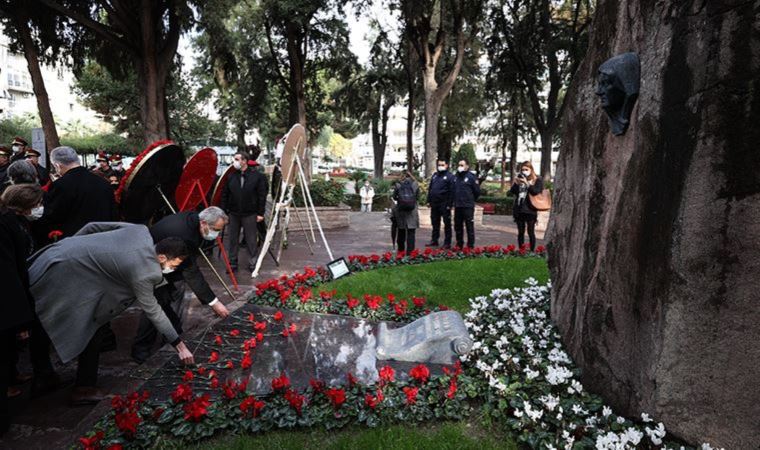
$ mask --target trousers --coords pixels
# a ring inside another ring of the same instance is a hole
[[[408,253],[412,252],[415,248],[415,241],[416,229],[397,229],[397,250],[401,252],[401,251],[405,251]]]
[[[467,235],[467,247],[473,248],[475,244],[474,217],[474,207],[457,207],[455,210],[455,224],[456,246],[460,248],[464,247],[464,230],[466,227]]]
[[[537,220],[537,216],[528,214],[519,214],[514,218],[518,228],[518,244],[521,248],[525,241],[525,236],[526,228],[529,239],[530,250],[534,252],[536,245],[535,227]]]
[[[238,258],[240,238],[240,231],[242,227],[246,246],[249,256],[249,265],[251,269],[254,266],[256,261],[258,245],[259,227],[259,223],[256,219],[258,215],[254,214],[242,216],[232,213],[229,216],[228,235],[226,248],[229,256],[231,267],[236,268],[238,264]]]
[[[431,242],[438,244],[440,236],[441,220],[443,221],[444,231],[444,246],[451,246],[452,235],[451,210],[444,204],[431,204],[431,217],[432,233]]]

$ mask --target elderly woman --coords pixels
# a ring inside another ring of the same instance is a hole
[[[16,352],[15,336],[18,332],[34,322],[35,318],[32,297],[30,293],[26,261],[33,248],[33,243],[28,231],[27,218],[41,206],[43,193],[39,186],[31,184],[9,186],[0,198],[0,272],[3,278],[3,300],[0,305],[0,436],[7,430],[10,423],[7,398],[8,390],[13,381],[12,377],[15,372]]]

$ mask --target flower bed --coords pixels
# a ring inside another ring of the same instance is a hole
[[[196,361],[204,361],[192,370],[177,370],[179,380],[169,398],[154,403],[146,393],[114,398],[112,412],[98,423],[95,431],[79,441],[86,448],[149,447],[159,435],[192,442],[218,433],[259,432],[273,429],[317,426],[333,429],[352,424],[375,425],[393,423],[406,423],[467,417],[476,407],[514,434],[520,444],[545,448],[664,448],[664,425],[651,423],[645,414],[639,424],[613,414],[600,398],[587,393],[577,379],[578,372],[563,349],[549,317],[549,286],[538,286],[532,280],[526,288],[493,291],[490,296],[471,300],[472,310],[465,318],[475,344],[472,353],[439,375],[432,375],[426,365],[418,365],[402,376],[389,366],[379,369],[379,382],[374,385],[361,385],[351,373],[347,373],[345,386],[329,386],[315,379],[305,391],[296,391],[285,374],[271,380],[272,393],[258,398],[246,392],[246,382],[235,378],[236,370],[251,367],[257,346],[265,339],[288,339],[298,331],[280,311],[267,315],[230,318],[237,327],[223,334],[208,335],[207,355],[196,354]],[[372,319],[410,321],[446,306],[427,306],[424,298],[403,299],[372,294],[337,298],[333,292],[313,293],[313,287],[330,279],[326,270],[305,268],[304,272],[259,283],[250,302],[299,311],[342,314]],[[442,260],[513,256],[541,256],[514,248],[497,246],[467,250],[427,250],[420,252],[348,257],[352,272]]]

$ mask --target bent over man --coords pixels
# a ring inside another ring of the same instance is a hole
[[[146,226],[114,222],[113,223],[89,223],[73,236],[47,247],[33,256],[29,271],[31,292],[34,299],[37,315],[56,351],[64,363],[78,357],[76,384],[71,397],[72,404],[88,404],[100,401],[106,395],[96,387],[102,330],[107,323],[134,303],[138,305],[154,325],[176,349],[181,360],[190,365],[194,358],[154,297],[154,288],[165,282],[163,275],[171,272],[188,257],[189,251],[182,239],[170,238],[155,244]],[[114,246],[114,242],[129,243],[123,246]]]

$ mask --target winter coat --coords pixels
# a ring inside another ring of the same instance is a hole
[[[454,190],[455,176],[447,170],[443,172],[437,172],[432,175],[429,185],[427,199],[427,203],[433,206],[445,205],[448,207],[452,207],[454,202]]]
[[[265,215],[266,201],[268,190],[268,185],[266,176],[254,168],[249,168],[244,171],[235,171],[231,173],[227,182],[222,192],[221,202],[220,206],[225,212],[236,215],[247,216],[255,214],[262,217]],[[241,187],[241,177],[245,181]]]
[[[135,303],[143,310],[154,325],[166,338],[168,342],[178,342],[178,335],[154,296],[154,288],[162,282],[163,278],[160,265],[157,260],[153,241],[146,226],[128,223],[111,222],[107,223],[90,223],[73,236],[46,247],[33,256],[29,273],[31,289],[38,317],[64,364],[78,356],[85,348],[98,329]]]
[[[84,226],[91,222],[105,222],[117,220],[117,211],[113,189],[107,181],[80,166],[70,169],[60,178],[53,183],[45,199],[45,212],[41,222],[50,230],[59,230],[63,232],[63,237],[72,236]]]
[[[419,218],[418,207],[415,203],[414,209],[409,211],[402,211],[396,206],[395,216],[398,229],[415,229],[419,228]],[[393,195],[394,199],[398,200],[398,191],[402,183],[411,183],[415,193],[415,197],[419,197],[419,186],[417,182],[407,178],[396,184]]]
[[[476,177],[472,172],[466,171],[468,172],[458,172],[454,178],[454,207],[459,208],[475,208],[475,202],[480,195],[480,187]]]
[[[5,210],[0,213],[0,278],[2,282],[3,295],[0,304],[0,332],[14,331],[19,327],[34,320],[34,310],[32,297],[29,288],[29,279],[27,269],[27,259],[30,255],[33,247],[32,240],[27,231],[25,222],[27,220],[11,211]]]
[[[543,182],[541,177],[537,177],[533,185],[525,187],[525,195],[524,199],[520,199],[520,184],[514,182],[511,187],[509,193],[515,197],[513,204],[513,217],[516,219],[520,215],[524,215],[537,216],[537,210],[533,208],[528,194],[537,195],[543,191]]]
[[[202,304],[206,305],[212,302],[216,297],[201,272],[198,264],[199,252],[202,245],[206,242],[200,234],[200,222],[198,213],[190,211],[166,216],[150,228],[150,233],[155,244],[168,237],[177,237],[183,239],[192,254],[174,271],[165,278],[170,282],[184,280]]]
[[[374,189],[370,186],[368,187],[362,186],[360,190],[361,203],[364,204],[372,204],[373,200],[374,195],[375,197]]]

